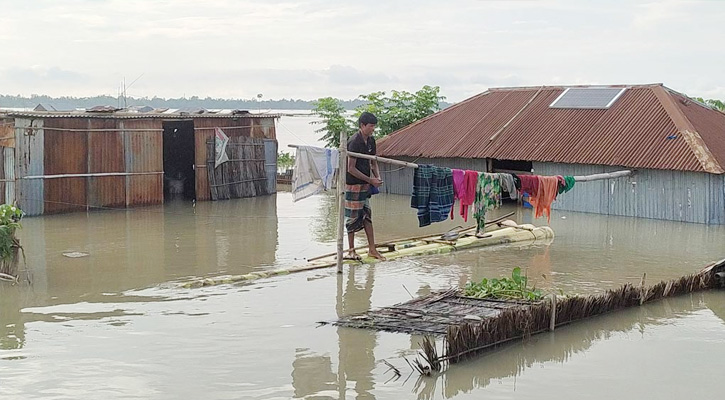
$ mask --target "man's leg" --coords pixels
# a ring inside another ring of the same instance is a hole
[[[364,223],[364,229],[367,238],[369,250],[368,255],[372,257],[376,258],[382,261],[387,260],[383,255],[379,253],[375,246],[374,233],[373,226],[371,221],[365,218]]]
[[[355,233],[353,232],[347,232],[349,248],[348,253],[348,258],[354,259],[358,259],[359,257],[356,252],[355,250],[354,237]]]

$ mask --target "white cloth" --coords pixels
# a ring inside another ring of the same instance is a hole
[[[332,189],[338,169],[339,159],[339,155],[338,150],[306,146],[298,146],[296,154],[292,180],[292,187],[293,201],[297,201],[318,193],[324,190]]]

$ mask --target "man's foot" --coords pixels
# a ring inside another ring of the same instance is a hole
[[[368,254],[369,256],[377,259],[381,261],[386,261],[386,258],[375,249],[376,250],[370,250]]]

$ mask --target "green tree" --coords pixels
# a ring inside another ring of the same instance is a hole
[[[700,97],[697,97],[694,99],[713,108],[722,112],[725,112],[725,103],[722,101],[714,99],[708,99],[706,100]]]
[[[324,126],[314,131],[318,133],[325,133],[318,139],[325,142],[327,147],[338,148],[340,144],[341,133],[346,132],[349,136],[356,131],[355,124],[344,115],[346,111],[339,100],[331,97],[317,99],[313,104],[314,108],[313,113],[321,118],[321,121],[315,121],[311,124],[321,124]]]
[[[295,157],[290,153],[282,151],[278,153],[277,164],[278,170],[285,171],[292,168],[295,162]]]
[[[445,98],[439,94],[440,90],[438,86],[426,86],[414,93],[392,90],[390,97],[381,91],[359,96],[364,104],[356,107],[353,121],[344,116],[345,110],[339,100],[329,97],[320,99],[314,103],[315,107],[314,113],[323,119],[317,123],[325,125],[316,131],[326,133],[320,140],[326,141],[327,147],[338,147],[340,135],[343,131],[351,135],[357,131],[357,126],[355,122],[361,113],[366,111],[375,114],[378,120],[375,138],[381,138],[429,115],[441,109],[440,104]]]

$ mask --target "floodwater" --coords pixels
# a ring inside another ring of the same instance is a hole
[[[514,266],[523,266],[537,286],[566,293],[593,293],[628,282],[638,283],[645,272],[649,283],[695,272],[711,261],[725,258],[725,227],[667,222],[555,211],[550,224],[557,235],[551,242],[513,245],[350,267],[340,276],[332,268],[265,279],[251,283],[181,290],[174,283],[187,277],[242,273],[301,264],[304,258],[335,251],[335,198],[325,194],[294,203],[288,191],[264,197],[192,204],[184,201],[126,211],[110,210],[24,219],[21,235],[33,284],[0,284],[0,399],[290,399],[419,399],[536,397],[542,399],[680,398],[721,399],[719,376],[725,357],[725,292],[708,292],[674,298],[576,323],[496,350],[455,366],[438,376],[419,378],[404,361],[415,358],[420,337],[317,325],[341,316],[408,300],[411,296],[464,284],[471,279],[508,275]],[[372,203],[378,241],[443,231],[464,223],[458,219],[419,230],[407,196],[377,195]],[[530,210],[507,206],[491,213],[491,217],[515,210],[519,222],[533,222]],[[397,379],[382,360],[397,367],[403,375]],[[85,252],[87,257],[69,258],[62,253]]]

